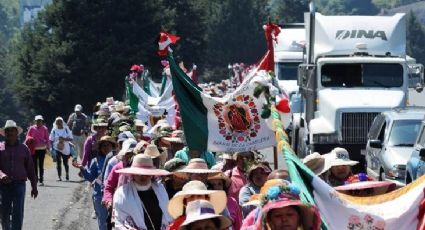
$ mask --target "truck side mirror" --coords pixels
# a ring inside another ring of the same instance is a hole
[[[413,88],[419,93],[423,91],[424,83],[424,67],[422,64],[414,63],[412,64],[408,64],[408,74],[409,88]]]
[[[314,82],[314,76],[316,68],[316,66],[312,64],[301,64],[298,66],[298,70],[297,83],[300,87],[301,88],[308,88],[310,84],[311,85],[310,81],[313,80]]]
[[[425,148],[421,148],[419,151],[419,156],[423,158],[425,157]]]
[[[382,148],[382,144],[380,140],[370,140],[369,142],[369,146],[372,148]]]

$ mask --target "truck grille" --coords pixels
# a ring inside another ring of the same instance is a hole
[[[342,142],[345,144],[366,144],[367,140],[367,135],[370,128],[372,124],[373,120],[379,113],[373,112],[375,113],[342,113],[341,122],[341,126]]]

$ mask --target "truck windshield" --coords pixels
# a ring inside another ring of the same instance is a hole
[[[414,144],[421,125],[422,120],[397,120],[393,123],[389,137],[389,143],[388,141],[389,146],[400,146],[413,147]]]
[[[277,63],[277,68],[278,79],[281,80],[297,80],[297,77],[298,65],[302,63],[299,62],[294,62],[290,63]]]
[[[335,64],[324,64],[321,68],[321,82],[323,87],[387,87],[385,88],[394,87],[401,87],[403,83],[403,69],[402,65],[393,63],[348,63],[339,63]]]

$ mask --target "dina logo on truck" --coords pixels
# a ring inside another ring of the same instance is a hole
[[[336,37],[334,37],[338,40],[349,39],[360,38],[375,39],[380,38],[385,41],[387,41],[387,37],[386,36],[385,31],[379,31],[381,30],[376,31],[372,30],[338,30],[336,33]]]

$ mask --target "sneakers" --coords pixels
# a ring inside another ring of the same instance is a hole
[[[60,177],[55,181],[62,181],[61,177]]]
[[[42,182],[40,182],[39,186],[44,186],[44,183]]]
[[[69,181],[69,175],[66,175],[66,181]]]
[[[97,217],[96,212],[94,210],[91,216],[93,218],[91,219],[96,219]]]

